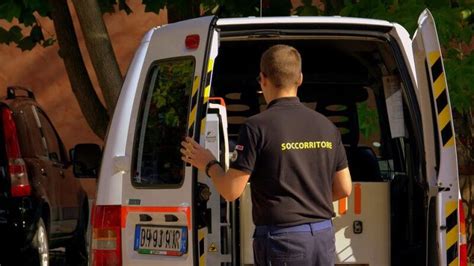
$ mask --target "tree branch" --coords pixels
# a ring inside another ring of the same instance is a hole
[[[109,116],[112,116],[117,101],[123,84],[123,80],[107,30],[104,22],[102,18],[102,14],[97,0],[72,0],[76,10],[89,54],[93,66],[107,106]]]
[[[109,120],[106,110],[100,101],[93,87],[92,83],[88,74],[80,51],[71,16],[66,0],[49,0],[52,8],[51,15],[53,20],[58,42],[60,49],[59,53],[63,60],[68,75],[72,90],[75,95],[84,116],[89,125],[96,135],[103,139],[105,137],[107,125]]]

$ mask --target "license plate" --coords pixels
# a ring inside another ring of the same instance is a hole
[[[180,256],[187,253],[187,227],[151,225],[143,225],[139,224],[136,225],[134,246],[134,250],[141,254],[161,255],[170,256]]]

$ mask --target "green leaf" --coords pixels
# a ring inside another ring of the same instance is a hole
[[[37,11],[40,16],[45,17],[50,17],[51,9],[50,2],[47,0],[38,0],[39,2],[36,8],[34,9]]]
[[[40,0],[22,0],[23,2],[23,3],[27,9],[36,10],[41,8],[45,3],[44,1]]]
[[[157,14],[161,11],[160,10],[164,8],[166,4],[166,1],[164,0],[142,0],[142,2],[145,6],[145,12],[153,12]]]
[[[19,3],[16,1],[10,0],[8,0],[2,4],[0,4],[0,18],[2,18],[8,21],[8,22],[12,22],[13,18],[17,17],[16,18],[20,17],[20,16],[22,9],[21,3]]]
[[[118,7],[119,5],[119,10],[121,10],[125,11],[127,15],[131,14],[133,12],[131,8],[127,5],[126,0],[119,0]]]
[[[9,31],[11,40],[12,42],[16,42],[20,41],[23,37],[22,30],[20,27],[15,25],[16,26],[11,27]]]
[[[452,2],[449,0],[428,0],[430,1],[425,1],[426,5],[431,9],[442,8],[449,8],[451,4],[450,2]]]
[[[30,33],[30,36],[34,42],[39,42],[43,40],[44,40],[44,36],[42,30],[42,29],[39,25],[35,25],[32,29]]]
[[[9,31],[5,30],[4,28],[0,27],[0,43],[10,44],[11,40],[10,38],[10,34]]]
[[[102,13],[114,13],[115,11],[114,5],[116,4],[116,0],[99,0],[98,3]]]
[[[467,44],[469,44],[472,39],[473,35],[473,33],[472,28],[468,27],[465,27],[461,32],[460,37],[461,41]]]
[[[19,22],[22,23],[26,26],[30,26],[36,23],[36,19],[33,14],[31,10],[27,9],[23,9],[19,18]]]
[[[34,48],[37,43],[29,36],[26,37],[22,39],[18,42],[17,47],[21,49],[22,51],[31,50]]]
[[[54,44],[56,41],[57,40],[53,38],[49,38],[45,40],[44,40],[41,45],[45,48],[50,46]]]

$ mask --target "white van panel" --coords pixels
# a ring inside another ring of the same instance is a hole
[[[150,187],[144,188],[134,187],[131,180],[132,173],[129,171],[123,175],[121,181],[123,185],[122,198],[120,204],[129,212],[123,212],[124,227],[122,231],[122,254],[124,265],[193,265],[195,250],[194,236],[199,233],[194,228],[192,217],[196,211],[192,209],[192,167],[186,165],[183,184],[174,188],[161,187],[157,188]],[[204,77],[201,76],[203,69],[208,63],[204,62],[210,24],[214,17],[202,17],[191,20],[172,24],[156,28],[146,36],[148,40],[145,59],[140,70],[132,75],[139,77],[139,81],[132,85],[134,93],[125,97],[133,108],[127,109],[123,112],[128,112],[127,120],[127,126],[121,127],[122,133],[122,139],[120,143],[123,147],[127,156],[126,164],[132,167],[133,161],[135,136],[139,111],[146,80],[152,65],[161,60],[173,60],[177,58],[191,58],[195,61],[194,84],[196,91]],[[187,250],[184,254],[175,256],[140,254],[134,249],[135,229],[137,224],[149,223],[155,226],[169,226],[182,225],[186,219],[187,233]],[[186,47],[186,38],[191,35],[200,35],[199,43],[196,49]],[[172,220],[163,222],[163,215],[179,217],[175,225]],[[142,220],[141,216],[147,216],[149,220]],[[177,197],[181,192],[182,196]],[[164,45],[171,43],[174,45]]]
[[[416,77],[417,76],[412,73],[416,73],[415,64],[413,56],[413,52],[411,48],[412,45],[410,35],[407,30],[400,25],[396,23],[394,23],[394,29],[391,34],[397,41],[398,43],[401,47],[400,48],[402,55],[404,59],[408,64],[406,64],[409,69],[409,72],[411,77],[414,82],[415,85],[416,83]],[[393,33],[395,32],[396,34]]]
[[[379,26],[392,27],[394,24],[386,21],[380,20],[357,18],[343,17],[303,17],[293,16],[291,17],[265,17],[257,18],[253,17],[243,18],[237,18],[219,19],[217,22],[217,26],[236,25],[241,25],[250,24],[254,25],[263,24],[301,24],[308,23],[329,24],[343,24],[362,25]]]
[[[353,183],[353,192],[349,198],[340,200],[345,202],[346,210],[340,210],[339,202],[334,202],[333,205],[337,215],[333,220],[336,242],[336,263],[340,264],[351,263],[374,265],[390,265],[391,258],[390,255],[390,184],[387,182],[363,182],[363,183]],[[354,223],[359,221],[362,222],[362,233],[356,233],[354,229]],[[356,204],[360,204],[358,208]]]
[[[341,205],[338,200],[332,204],[337,215],[333,220],[336,243],[336,262],[337,264],[380,265],[390,265],[391,258],[390,253],[390,184],[387,182],[364,182],[353,184],[353,192],[349,198],[340,199],[345,202]],[[240,222],[241,258],[243,265],[254,264],[253,251],[253,234],[255,226],[252,220],[252,207],[250,188],[248,183],[240,199]],[[362,222],[362,233],[355,233],[353,227],[355,222]]]
[[[105,147],[101,168],[100,175],[101,180],[98,184],[98,189],[96,205],[118,205],[122,203],[122,180],[125,179],[123,169],[117,169],[116,164],[116,157],[123,157],[127,156],[126,149],[126,144],[128,139],[128,135],[133,106],[135,96],[139,81],[140,75],[145,58],[149,43],[147,40],[152,32],[150,30],[145,36],[137,51],[131,64],[124,83],[111,124],[108,131],[107,144]]]

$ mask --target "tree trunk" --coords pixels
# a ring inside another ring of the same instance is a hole
[[[99,6],[97,0],[73,0],[76,12],[78,16],[79,20],[91,61],[98,79],[105,101],[108,111],[109,116],[111,117],[115,108],[123,83],[123,79],[115,55],[105,24],[102,18],[102,14]]]
[[[89,125],[96,135],[103,139],[105,136],[109,117],[106,110],[100,101],[94,89],[87,71],[80,51],[71,16],[66,0],[49,0],[52,8],[51,15],[53,20],[59,46],[60,47],[59,54],[62,58],[70,81],[71,86],[83,114]]]

